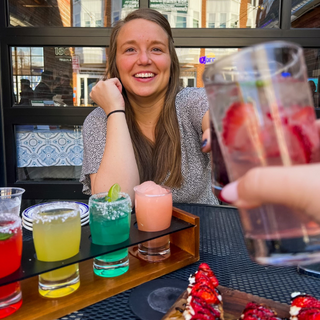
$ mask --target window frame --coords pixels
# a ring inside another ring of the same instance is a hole
[[[10,51],[12,46],[25,46],[29,47],[36,46],[103,47],[109,45],[111,29],[103,27],[96,28],[74,27],[25,27],[21,28],[9,27],[9,0],[2,0],[0,4],[0,107],[1,114],[0,129],[0,186],[18,186],[26,189],[24,199],[88,199],[88,196],[82,194],[82,185],[76,181],[51,181],[47,182],[23,181],[16,181],[16,147],[14,126],[26,124],[43,124],[82,125],[86,117],[94,108],[90,107],[67,107],[63,108],[49,107],[44,108],[38,107],[13,107],[13,90]],[[320,29],[291,29],[291,0],[279,0],[280,24],[279,29],[242,29],[236,28],[222,29],[204,28],[195,29],[189,28],[183,29],[173,28],[173,34],[175,46],[184,48],[240,48],[266,41],[279,40],[291,41],[307,48],[320,48]],[[144,8],[149,6],[148,0],[140,0],[140,8]],[[58,189],[57,185],[64,185]]]

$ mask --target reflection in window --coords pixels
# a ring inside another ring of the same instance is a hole
[[[186,28],[186,17],[182,16],[177,16],[176,19],[176,27],[179,28]]]
[[[291,24],[293,28],[320,28],[320,0],[292,0],[291,19]]]
[[[215,22],[215,14],[213,13],[209,13],[209,15],[208,28],[214,28],[216,27]]]
[[[238,16],[235,14],[231,14],[231,23],[230,27],[233,28],[237,28],[238,26]]]
[[[95,84],[105,73],[106,61],[106,48],[74,47],[12,47],[11,50],[13,64],[13,82],[15,101],[15,105],[44,106],[91,106],[95,104],[89,97],[90,92]]]
[[[81,22],[80,15],[79,13],[77,14],[75,14],[74,17],[74,25],[75,27],[79,27],[81,26]]]
[[[44,67],[43,48],[31,47],[15,47],[11,49],[13,66],[13,81],[15,102],[16,104],[31,105],[31,101],[34,96],[33,92],[40,80]]]
[[[203,1],[195,0],[182,0],[178,1],[166,0],[150,0],[150,7],[157,10],[168,17],[171,27],[176,28],[181,28],[184,24],[181,20],[181,16],[188,17],[185,24],[185,28],[197,28],[205,26],[209,28],[278,28],[279,24],[279,14],[280,0],[206,0],[206,10],[202,10],[202,5]]]
[[[111,0],[107,1],[103,0],[70,0],[66,1],[58,0],[8,0],[9,4],[10,20],[10,26],[16,27],[39,27],[43,26],[60,27],[111,27],[113,23],[139,7],[139,0]]]
[[[221,13],[220,16],[220,28],[226,28],[226,13]]]
[[[219,48],[212,49],[196,48],[176,48],[176,49],[180,64],[180,85],[183,87],[188,87],[192,86],[197,87],[203,87],[202,75],[204,71],[206,64],[211,63],[217,59],[230,54],[237,51],[239,49]]]
[[[176,48],[177,53],[180,65],[180,85],[184,87],[190,86],[203,87],[202,75],[206,65],[220,59],[225,56],[232,54],[238,51],[240,49],[232,48]],[[320,108],[320,49],[304,49],[304,55],[306,63],[308,79],[314,100],[314,106]]]
[[[308,79],[313,98],[315,107],[320,108],[320,94],[319,96],[320,85],[319,80],[320,82],[320,50],[318,49],[304,49],[304,55],[307,67],[307,69]]]
[[[193,28],[199,28],[199,12],[195,11],[194,10],[193,24]]]

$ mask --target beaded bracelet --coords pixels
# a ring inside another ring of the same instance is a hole
[[[107,115],[107,120],[108,118],[111,114],[118,112],[122,112],[125,113],[125,110],[115,110],[111,112]]]

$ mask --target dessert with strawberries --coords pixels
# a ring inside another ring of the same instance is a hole
[[[279,320],[282,318],[277,317],[277,313],[269,307],[265,305],[256,303],[254,302],[249,302],[246,306],[240,318],[240,319],[247,320],[256,320],[260,319],[263,320]]]
[[[189,280],[188,293],[187,303],[185,311],[183,313],[184,317],[188,320],[213,319],[223,319],[222,296],[217,288],[219,284],[218,280],[211,269],[207,263],[201,263],[198,268],[198,270],[195,274],[190,276]]]
[[[293,320],[319,320],[320,318],[320,301],[318,300],[314,297],[310,295],[303,293],[298,292],[294,292],[291,296],[292,298],[290,310],[290,319]]]
[[[216,320],[223,319],[223,313],[222,296],[217,288],[219,283],[216,277],[207,263],[201,263],[195,273],[189,277],[189,284],[186,293],[180,301],[179,306],[176,306],[175,310],[169,315],[168,319],[173,320]]]

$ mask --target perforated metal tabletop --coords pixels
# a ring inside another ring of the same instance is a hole
[[[200,217],[200,261],[176,271],[166,275],[160,278],[171,278],[183,280],[187,280],[190,274],[195,272],[202,261],[208,263],[218,278],[221,285],[284,303],[290,303],[290,294],[295,291],[299,291],[308,293],[320,299],[320,279],[299,274],[295,267],[285,267],[263,266],[257,264],[251,261],[246,250],[243,237],[237,210],[233,208],[214,206],[182,204],[175,204],[175,206]],[[60,319],[67,320],[102,319],[117,320],[138,319],[131,310],[128,302],[131,293],[133,289],[127,291],[66,316]]]

